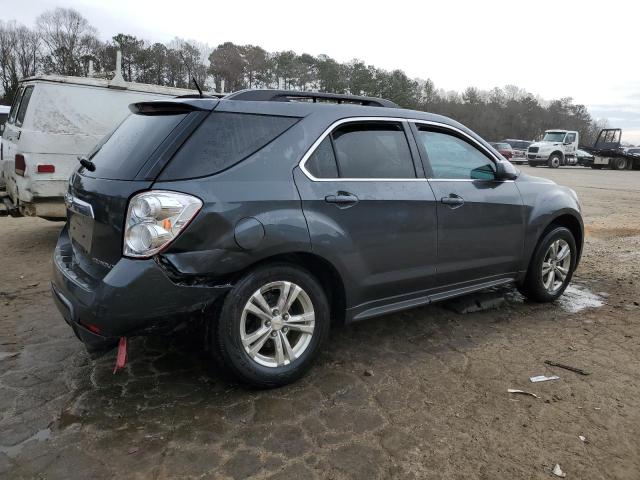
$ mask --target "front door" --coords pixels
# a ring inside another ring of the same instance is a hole
[[[318,143],[312,154],[295,173],[295,178],[302,200],[302,206],[309,228],[313,250],[333,263],[343,278],[347,292],[347,308],[359,307],[360,311],[375,307],[376,303],[384,304],[400,302],[412,296],[418,296],[434,284],[436,257],[436,211],[435,198],[425,179],[415,149],[410,147],[407,138],[411,133],[404,121],[350,121],[337,126]]]
[[[524,238],[524,209],[521,197],[514,181],[500,181],[495,178],[495,163],[481,145],[463,134],[452,130],[417,124],[415,131],[421,153],[428,159],[425,168],[431,169],[429,182],[437,201],[438,229],[438,247],[437,278],[439,286],[446,288],[513,275],[517,272],[523,250]]]

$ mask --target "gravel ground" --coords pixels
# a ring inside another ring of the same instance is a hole
[[[130,343],[130,362],[125,370],[113,376],[114,352],[92,361],[57,312],[49,294],[50,258],[61,224],[28,218],[0,218],[0,477],[61,479],[78,478],[333,478],[441,478],[446,479],[549,478],[556,462],[571,479],[640,479],[640,227],[640,172],[595,171],[581,168],[548,169],[523,167],[524,171],[553,179],[574,188],[582,199],[587,230],[584,258],[574,278],[574,286],[561,302],[550,305],[531,304],[511,292],[499,308],[461,315],[443,305],[435,305],[333,329],[330,343],[309,375],[294,385],[274,391],[251,391],[221,378],[202,352],[197,337],[133,339]],[[591,373],[587,377],[544,364],[545,359],[581,367]],[[529,376],[559,374],[560,380],[532,384]],[[509,387],[536,393],[539,398],[506,393]]]

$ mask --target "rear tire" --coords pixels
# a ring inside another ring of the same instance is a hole
[[[570,282],[575,268],[577,256],[577,247],[572,233],[566,227],[557,227],[544,235],[535,250],[524,281],[518,288],[523,295],[536,302],[546,303],[556,300],[564,291]],[[563,249],[569,248],[568,253]]]
[[[549,168],[558,168],[561,164],[561,159],[560,155],[556,154],[552,154],[549,158],[547,163]]]
[[[304,269],[288,264],[273,264],[251,271],[239,280],[224,300],[217,323],[213,326],[212,346],[215,352],[214,356],[229,373],[245,384],[258,388],[272,388],[282,386],[297,380],[308,370],[328,337],[330,322],[330,311],[326,294],[317,279]]]
[[[613,160],[612,164],[612,168],[615,170],[623,170],[627,168],[627,159],[625,158],[617,158]]]

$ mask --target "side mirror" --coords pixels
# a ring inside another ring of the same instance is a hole
[[[508,161],[505,160],[496,162],[496,180],[514,180],[518,177],[519,173],[515,166]]]

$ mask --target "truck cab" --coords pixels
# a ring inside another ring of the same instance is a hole
[[[544,137],[540,141],[532,143],[527,150],[527,160],[530,166],[534,166],[546,165],[551,168],[556,168],[567,165],[575,165],[578,163],[576,153],[579,142],[579,135],[577,131],[573,131],[555,129],[551,130],[546,130]]]

